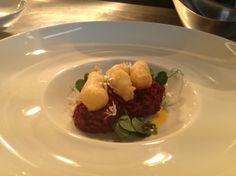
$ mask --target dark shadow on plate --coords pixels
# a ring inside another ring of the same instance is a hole
[[[12,36],[12,34],[7,32],[3,32],[3,30],[7,29],[6,28],[0,27],[0,39],[4,39],[4,38]]]

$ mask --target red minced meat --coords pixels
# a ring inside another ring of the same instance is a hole
[[[135,90],[135,94],[134,99],[126,102],[118,95],[113,92],[112,88],[108,87],[109,102],[106,106],[99,110],[95,111],[88,111],[87,107],[81,102],[75,109],[73,116],[74,123],[76,127],[83,131],[93,133],[104,133],[108,132],[113,131],[112,126],[116,122],[118,118],[127,113],[131,117],[146,117],[154,114],[160,110],[163,95],[165,90],[164,86],[154,81],[153,81],[152,85],[147,89]],[[117,112],[116,116],[111,116],[107,117],[106,110],[114,103],[116,104]]]
[[[130,117],[146,117],[154,114],[160,110],[160,108],[162,101],[163,96],[165,89],[165,87],[157,82],[153,81],[152,85],[149,88],[140,90],[136,89],[134,93],[135,93],[134,99],[131,100],[126,102],[125,106],[127,112]]]
[[[114,93],[110,87],[108,87],[108,90],[109,100],[107,105],[101,109],[96,111],[88,111],[87,107],[82,103],[79,104],[75,109],[73,116],[74,123],[76,127],[83,131],[93,133],[105,133],[113,130],[112,127],[113,125],[120,116],[124,114],[124,109],[123,104],[124,106],[124,100],[120,97]],[[106,111],[108,107],[113,105],[113,103],[116,104],[117,113],[116,116],[111,116],[107,117]]]

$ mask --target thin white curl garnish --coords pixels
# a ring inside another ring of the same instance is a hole
[[[162,106],[165,107],[167,107],[175,104],[180,101],[179,100],[181,96],[182,91],[184,83],[184,78],[183,80],[184,75],[182,71],[180,69],[174,68],[170,70],[167,75],[168,75],[168,80],[165,86],[165,92],[163,97]]]
[[[176,75],[182,77],[184,76],[183,72],[179,69],[178,68],[174,68],[169,71],[171,72],[173,72],[169,74],[168,77],[168,78],[172,78],[171,77]]]
[[[106,90],[108,85],[109,86],[110,85],[110,81],[114,79],[106,75],[104,75],[104,79],[102,83],[101,81],[100,84],[102,84],[102,85]]]
[[[112,101],[112,105],[107,108],[105,112],[105,114],[108,116],[105,116],[104,120],[105,119],[111,116],[116,116],[117,112],[116,103],[115,105],[114,101]]]

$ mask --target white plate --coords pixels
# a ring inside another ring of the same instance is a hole
[[[8,176],[40,176],[44,175],[59,176],[90,176],[94,175],[109,176],[127,175],[134,176],[171,176],[175,175],[188,176],[210,175],[219,176],[234,176],[236,172],[235,164],[236,160],[236,107],[236,44],[225,39],[208,34],[168,25],[137,22],[95,22],[90,23],[66,24],[37,30],[9,38],[0,42],[0,166],[0,175]],[[160,134],[140,141],[129,143],[118,143],[80,133],[73,125],[69,108],[66,98],[74,81],[95,64],[100,64],[101,67],[106,68],[119,60],[134,60],[139,58],[143,59],[159,68],[166,69],[177,67],[184,72],[186,82],[181,100],[176,106],[171,107],[168,119],[160,128]]]

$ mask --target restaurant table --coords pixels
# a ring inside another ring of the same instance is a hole
[[[174,8],[166,8],[154,6],[140,5],[128,3],[107,1],[81,0],[28,0],[26,9],[20,19],[15,23],[4,31],[0,32],[0,39],[1,39],[20,33],[33,30],[39,28],[58,24],[89,21],[139,21],[154,22],[170,24],[175,25],[181,25],[181,23],[176,12]]]
[[[182,26],[182,24],[175,9],[174,10],[173,4],[168,7],[166,5],[166,1],[161,1],[165,3],[164,7],[159,4],[160,0],[154,1],[152,6],[151,1],[140,1],[139,0],[140,4],[126,3],[130,1],[119,0],[116,2],[108,0],[101,1],[87,0],[27,0],[27,6],[20,19],[15,23],[11,26],[5,30],[0,32],[0,39],[1,39],[20,33],[33,30],[39,28],[65,23],[81,22],[90,21],[140,21],[161,23],[173,25]]]

